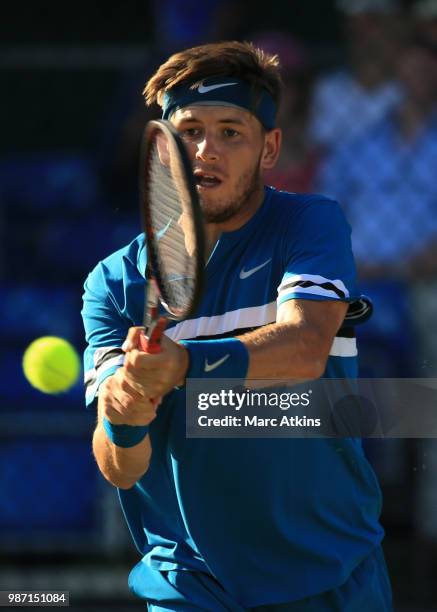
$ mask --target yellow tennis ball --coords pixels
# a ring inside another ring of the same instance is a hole
[[[81,369],[79,357],[74,347],[67,341],[59,337],[51,336],[46,336],[35,340],[29,345],[24,354],[23,359],[23,369],[25,376],[31,385],[44,393],[55,394],[63,392],[69,389],[77,382]]]

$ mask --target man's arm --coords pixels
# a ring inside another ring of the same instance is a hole
[[[147,470],[151,455],[151,447],[148,434],[136,447],[124,448],[117,446],[110,441],[103,427],[103,416],[107,418],[108,399],[111,395],[113,375],[104,381],[100,388],[98,404],[98,419],[93,438],[93,452],[99,468],[104,477],[115,486],[124,489],[131,488]],[[114,418],[111,422],[118,421]]]
[[[339,301],[322,301],[294,299],[285,302],[279,306],[277,319],[275,323],[239,337],[248,350],[249,360],[248,379],[315,379],[323,374],[328,356],[335,336],[342,323],[348,308],[347,303]],[[166,337],[162,337],[162,353],[151,355],[142,353],[134,348],[135,344],[130,344],[125,363],[133,383],[153,397],[165,395],[175,386],[183,384],[188,368],[187,349]]]
[[[103,426],[103,417],[115,425],[124,425],[139,426],[148,425],[155,417],[159,403],[151,401],[144,390],[130,380],[129,374],[124,366],[118,369],[114,374],[103,381],[99,388],[97,425],[93,437],[93,452],[100,470],[106,479],[115,486],[126,489],[132,487],[147,470],[150,460],[152,450],[148,434],[134,447],[124,448],[116,445],[109,439]],[[138,328],[132,328],[128,336],[135,343],[138,332]]]
[[[239,338],[246,346],[249,352],[249,362],[248,379],[274,378],[279,379],[315,379],[322,376],[334,338],[346,315],[348,304],[340,301],[324,301],[293,299],[285,302],[279,306],[276,323],[266,326]]]

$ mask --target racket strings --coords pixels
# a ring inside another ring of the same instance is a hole
[[[196,257],[193,238],[194,232],[186,195],[187,191],[184,182],[184,175],[179,166],[178,155],[172,155],[170,143],[163,144],[161,137],[160,142],[156,142],[149,157],[148,180],[149,204],[150,221],[155,239],[153,247],[155,264],[160,276],[163,300],[171,312],[177,313],[187,308],[191,301],[195,289]]]

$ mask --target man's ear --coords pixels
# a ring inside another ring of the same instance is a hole
[[[264,170],[268,170],[274,167],[278,159],[280,152],[282,140],[282,132],[280,128],[275,128],[265,133],[264,137],[265,139],[263,152],[261,158],[261,168]]]

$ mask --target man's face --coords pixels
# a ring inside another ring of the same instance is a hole
[[[259,121],[249,111],[225,106],[208,106],[192,105],[176,111],[171,119],[186,144],[191,161],[205,218],[208,223],[222,223],[231,219],[249,203],[263,187],[262,172],[263,164],[262,160],[266,137]]]

